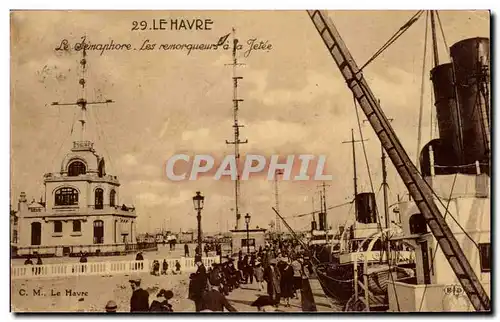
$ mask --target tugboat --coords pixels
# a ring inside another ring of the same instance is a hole
[[[363,275],[367,276],[367,282],[370,292],[376,295],[386,295],[390,274],[395,273],[399,277],[408,277],[412,272],[408,269],[412,264],[413,253],[411,249],[401,247],[400,242],[390,242],[390,238],[402,233],[398,227],[390,222],[387,200],[387,174],[385,160],[385,155],[382,151],[382,158],[384,198],[384,211],[385,225],[384,229],[379,221],[375,193],[371,192],[358,193],[355,142],[364,142],[354,140],[354,131],[351,130],[351,140],[345,143],[352,143],[353,165],[353,178],[355,222],[343,230],[340,236],[338,251],[331,253],[329,257],[323,256],[316,256],[316,260],[320,263],[316,267],[316,273],[326,294],[344,305],[355,293],[357,285],[357,280],[363,280]],[[397,268],[398,265],[407,265],[404,269]]]
[[[338,302],[345,305],[354,294],[355,288],[353,284],[357,280],[362,281],[364,272],[366,272],[370,291],[374,294],[381,295],[386,294],[388,282],[390,277],[390,272],[395,272],[400,277],[409,277],[412,273],[408,268],[412,266],[413,253],[411,249],[402,247],[393,241],[390,245],[390,256],[391,264],[388,263],[387,252],[383,245],[386,237],[399,233],[393,225],[388,229],[380,230],[380,226],[377,222],[375,203],[375,195],[371,193],[358,193],[356,197],[356,222],[345,230],[340,241],[340,251],[334,256],[332,261],[316,264],[316,274],[322,285],[324,292]]]

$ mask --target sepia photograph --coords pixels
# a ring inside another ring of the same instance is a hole
[[[14,313],[231,313],[333,314],[342,312],[491,313],[491,129],[490,10],[10,10],[10,311]]]

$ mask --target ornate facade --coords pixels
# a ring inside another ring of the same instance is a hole
[[[93,147],[93,143],[89,141],[75,141],[70,152],[63,158],[59,172],[45,174],[44,178],[45,194],[45,202],[27,202],[26,196],[23,192],[19,198],[18,209],[19,224],[18,255],[25,255],[34,253],[60,256],[81,252],[92,253],[119,252],[124,251],[136,241],[136,216],[134,207],[128,207],[120,203],[119,182],[116,176],[106,174],[104,158],[98,155]]]

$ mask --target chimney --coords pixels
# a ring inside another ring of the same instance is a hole
[[[21,192],[20,195],[18,205],[18,211],[20,212],[27,211],[28,208],[26,194],[25,192]]]

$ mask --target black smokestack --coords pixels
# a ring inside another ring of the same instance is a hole
[[[477,160],[489,163],[490,155],[490,120],[489,82],[490,55],[488,38],[469,38],[461,41],[455,44],[450,48],[450,52],[453,63],[456,90],[463,136],[463,164],[467,165],[475,163]]]

